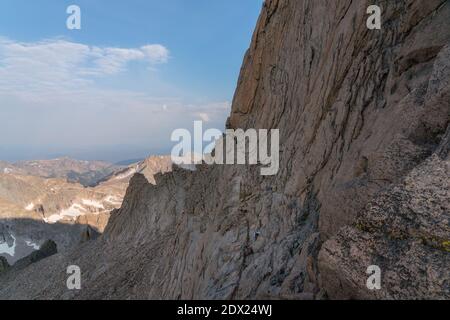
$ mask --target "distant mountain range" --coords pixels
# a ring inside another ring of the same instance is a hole
[[[0,147],[0,159],[12,163],[23,161],[57,159],[65,157],[73,159],[85,160],[89,161],[100,160],[113,164],[125,161],[125,165],[132,164],[127,161],[139,162],[150,155],[170,154],[170,147],[163,148],[155,147],[150,148],[133,145],[123,145],[119,144],[107,145],[98,145],[86,147],[68,146],[48,146],[18,145],[8,145],[2,144]]]
[[[64,250],[80,242],[87,233],[102,233],[107,223],[111,211],[120,207],[131,177],[136,173],[141,173],[146,176],[149,182],[154,183],[154,174],[170,171],[172,167],[170,157],[153,157],[137,162],[133,162],[129,165],[116,165],[100,161],[81,161],[65,157],[51,160],[22,161],[12,164],[0,161],[0,255],[6,258],[10,264],[39,248],[41,244],[48,240],[54,240],[60,250]]]
[[[22,161],[11,164],[7,162],[0,162],[0,172],[4,173],[8,173],[33,176],[45,178],[57,178],[66,179],[70,182],[79,183],[85,186],[92,186],[109,175],[118,170],[123,169],[123,166],[101,161],[88,161],[76,160],[65,157],[56,159],[48,160]]]
[[[120,161],[116,163],[115,164],[115,165],[120,166],[128,166],[133,164],[136,163],[143,161],[145,159],[140,158],[138,159],[133,159]]]

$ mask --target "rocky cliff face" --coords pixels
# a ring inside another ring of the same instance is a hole
[[[207,298],[290,298],[295,299],[332,298],[449,298],[449,182],[450,36],[450,2],[443,0],[379,1],[383,11],[383,30],[367,30],[366,25],[368,1],[266,0],[250,48],[245,58],[228,126],[232,128],[279,128],[281,136],[281,161],[278,176],[262,177],[257,167],[239,166],[200,166],[193,172],[180,169],[156,177],[156,187],[139,174],[133,178],[121,209],[114,211],[103,236],[67,254],[58,254],[16,273],[7,273],[0,281],[0,298],[172,298],[176,299]],[[68,291],[65,287],[66,267],[73,264],[80,266],[82,273],[82,291]],[[383,273],[382,290],[372,292],[366,288],[366,268],[378,264]]]

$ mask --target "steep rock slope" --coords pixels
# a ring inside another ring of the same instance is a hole
[[[228,126],[232,128],[279,128],[281,136],[281,160],[279,173],[272,177],[260,177],[258,167],[238,166],[200,166],[193,172],[177,168],[174,172],[156,176],[157,185],[153,186],[140,174],[133,178],[121,209],[114,211],[103,236],[96,241],[87,243],[68,254],[58,254],[19,272],[6,274],[0,281],[0,298],[238,298],[396,298],[448,297],[448,275],[443,267],[448,265],[448,254],[445,250],[448,237],[448,136],[448,58],[446,54],[450,40],[450,2],[443,0],[420,1],[416,0],[380,2],[383,12],[383,30],[366,29],[368,1],[282,0],[266,0],[250,48],[245,58]],[[380,292],[369,291],[365,286],[366,268],[376,263],[389,272]],[[68,291],[65,287],[66,267],[75,263],[82,269],[82,291]],[[353,224],[359,213],[362,223]],[[412,237],[424,239],[420,244]],[[388,237],[392,233],[400,239]],[[423,272],[422,263],[429,272]]]

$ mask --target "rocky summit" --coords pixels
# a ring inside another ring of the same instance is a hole
[[[153,185],[141,174],[134,174],[120,209],[113,211],[103,235],[65,252],[56,254],[20,270],[10,270],[0,275],[0,298],[9,299],[378,299],[450,299],[450,225],[450,161],[450,2],[445,0],[364,1],[286,0],[266,0],[242,68],[227,128],[280,129],[280,170],[276,176],[260,176],[258,167],[231,165],[199,165],[194,172],[176,167],[172,172],[157,174]],[[383,7],[381,31],[367,29],[367,7],[375,3]],[[82,274],[82,290],[67,290],[66,270],[69,265],[78,265]],[[369,290],[367,270],[376,265],[381,272],[381,288]]]

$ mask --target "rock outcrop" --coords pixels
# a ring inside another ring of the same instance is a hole
[[[12,267],[13,270],[18,270],[23,269],[34,263],[36,263],[57,253],[57,245],[54,241],[50,240],[46,240],[39,249],[33,252],[27,256],[17,261]]]
[[[133,177],[121,208],[114,211],[103,235],[66,254],[58,254],[15,273],[7,273],[0,281],[0,298],[129,299],[259,299],[319,299],[323,298],[390,299],[449,298],[448,250],[449,232],[449,84],[450,2],[443,0],[366,1],[284,0],[266,0],[250,48],[246,55],[227,127],[233,128],[280,129],[280,171],[276,176],[262,177],[257,166],[199,166],[193,172],[176,168],[173,172],[156,176],[154,186],[139,173]],[[82,269],[83,290],[69,291],[65,287],[66,267],[75,264]],[[383,273],[382,290],[370,291],[366,286],[366,270],[369,265],[378,265]],[[378,3],[382,8],[382,30],[369,30],[366,26],[367,6]]]
[[[0,256],[0,274],[6,271],[10,268],[10,266],[7,260],[6,259],[6,258]]]

